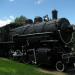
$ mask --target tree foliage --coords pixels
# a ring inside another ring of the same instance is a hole
[[[25,25],[26,23],[27,18],[24,16],[19,16],[21,17],[16,17],[15,21],[13,22],[19,25]]]

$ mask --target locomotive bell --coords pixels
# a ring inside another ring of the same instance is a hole
[[[55,19],[57,19],[57,17],[58,11],[54,9],[52,12],[52,17],[53,21]]]
[[[45,22],[48,22],[49,20],[49,19],[48,15],[46,15],[43,17]]]

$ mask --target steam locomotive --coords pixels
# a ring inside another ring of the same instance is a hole
[[[45,16],[44,18],[44,22],[41,17],[37,17],[34,19],[34,23],[30,20],[27,21],[28,24],[26,25],[21,26],[16,28],[10,29],[10,27],[7,29],[6,30],[7,27],[4,29],[6,33],[7,34],[5,34],[1,32],[0,33],[1,36],[0,37],[1,42],[0,43],[1,46],[7,46],[7,48],[8,48],[10,52],[9,54],[12,54],[14,58],[15,57],[19,57],[19,58],[21,57],[23,61],[30,63],[39,64],[45,64],[50,65],[50,64],[56,67],[56,70],[61,71],[67,70],[68,66],[73,66],[74,68],[75,58],[75,54],[72,50],[72,48],[67,45],[71,43],[72,43],[74,28],[70,23],[68,19],[64,18],[59,18],[58,20],[57,14],[58,14],[57,10],[53,10],[52,13],[52,19],[49,20],[48,16]],[[6,41],[1,41],[4,40]],[[1,29],[3,29],[2,27]],[[1,37],[2,36],[4,37]]]

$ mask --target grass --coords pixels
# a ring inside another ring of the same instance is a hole
[[[36,67],[32,65],[19,63],[14,61],[9,60],[4,58],[0,58],[0,75],[53,75],[51,74],[43,73],[39,71],[38,71]]]
[[[37,66],[32,65],[19,63],[14,61],[3,58],[0,58],[0,75],[57,75],[55,74],[49,73],[40,71],[39,68],[35,67]],[[62,75],[63,75],[63,74],[62,73]]]

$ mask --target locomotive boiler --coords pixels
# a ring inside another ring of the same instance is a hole
[[[16,54],[17,53],[17,58],[19,53],[19,56],[21,53],[22,57],[20,56],[22,59],[24,61],[28,63],[42,64],[45,64],[50,65],[50,64],[56,68],[56,70],[60,71],[64,71],[65,70],[70,66],[74,67],[75,60],[75,56],[74,51],[73,53],[71,47],[68,46],[68,44],[72,43],[73,34],[74,30],[74,28],[70,23],[68,19],[64,18],[58,18],[58,14],[57,10],[53,10],[52,13],[52,19],[49,20],[48,16],[46,16],[45,15],[44,20],[40,17],[37,17],[34,19],[34,23],[30,22],[28,22],[32,24],[29,24],[25,25],[9,30],[9,35],[8,37],[13,44],[9,43],[9,40],[8,43],[11,44],[9,48],[10,49],[10,53],[15,50]],[[16,55],[14,54],[13,54],[14,58]]]
[[[61,40],[62,43],[67,44],[71,42],[72,38],[73,27],[68,20],[69,19],[63,18],[57,19],[57,12],[58,11],[54,10],[52,12],[52,17],[53,19],[46,22],[44,20],[43,23],[41,19],[43,18],[37,18],[37,21],[40,23],[31,24],[25,25],[27,26],[22,26],[18,28],[12,29],[10,34],[12,34],[12,36],[20,36],[18,35],[23,36],[31,36],[29,37],[33,36],[35,39],[36,34],[38,37],[37,36],[36,40],[41,40],[37,38],[40,36],[39,35],[49,34],[50,37],[45,39],[43,37],[42,40],[44,39],[45,40],[54,40],[54,38],[56,42],[56,40],[59,41]]]

